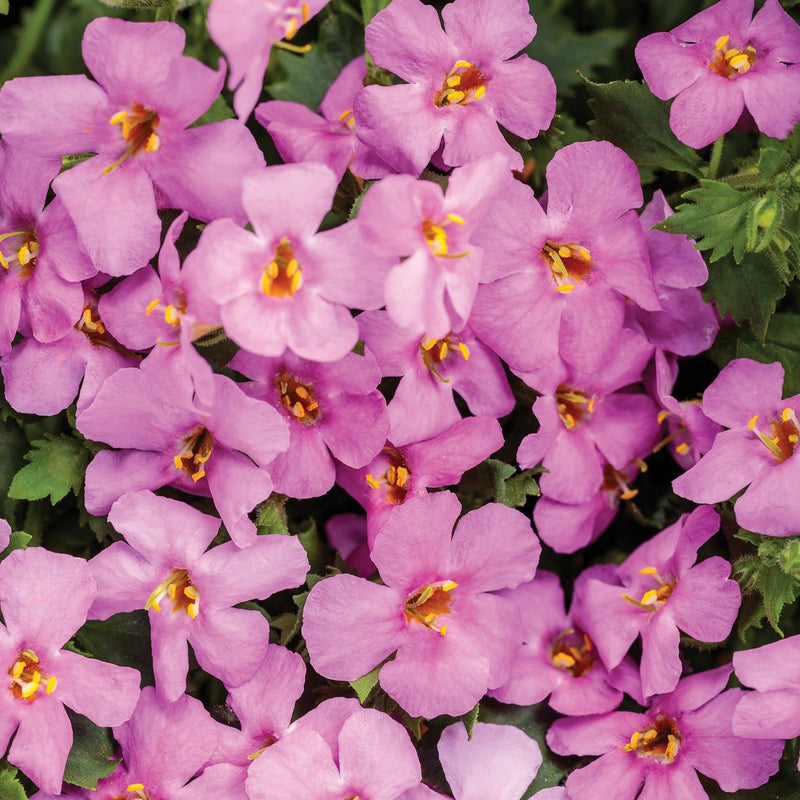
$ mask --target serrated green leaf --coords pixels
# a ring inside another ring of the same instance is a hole
[[[276,534],[289,535],[285,505],[288,498],[285,495],[274,493],[259,507],[256,522],[256,527],[259,535],[270,534]]]
[[[471,740],[474,727],[478,720],[480,709],[480,703],[477,703],[473,709],[460,717],[461,720],[464,725],[467,732],[468,740]]]
[[[379,674],[383,664],[380,664],[368,673],[355,681],[351,681],[350,685],[355,691],[360,702],[364,703],[374,688],[378,684]]]
[[[116,768],[119,759],[114,759],[115,745],[110,729],[99,727],[83,716],[67,709],[73,728],[73,745],[68,756],[64,774],[64,781],[86,789],[95,790],[99,780],[111,774]]]
[[[10,539],[9,544],[4,552],[9,553],[15,550],[22,549],[28,546],[32,538],[30,535],[23,531],[13,531],[10,535]]]
[[[784,388],[784,396],[791,396],[800,393],[800,315],[788,313],[778,313],[771,318],[765,337],[763,345],[745,331],[739,331],[740,335],[737,342],[736,357],[744,357],[765,363],[780,362],[785,369]]]
[[[669,107],[652,95],[647,87],[635,81],[616,81],[605,84],[596,83],[584,78],[584,82],[591,97],[588,103],[596,118],[588,125],[597,138],[610,141],[627,152],[637,165],[659,167],[675,171],[686,172],[696,177],[701,177],[702,161],[694,150],[681,143],[669,128]]]
[[[37,500],[49,497],[51,504],[55,504],[66,496],[71,489],[77,497],[83,485],[86,467],[90,457],[90,453],[81,442],[73,437],[65,435],[56,436],[49,435],[44,439],[39,439],[31,442],[33,449],[24,456],[30,463],[15,474],[9,490],[9,496],[14,499]]]
[[[748,214],[760,195],[754,190],[742,191],[719,181],[702,179],[698,188],[683,193],[683,200],[692,201],[679,204],[673,214],[656,227],[672,233],[682,233],[695,240],[697,249],[712,250],[710,257],[712,263],[732,251],[737,262],[741,262],[746,246],[746,222]]]
[[[504,504],[513,508],[522,508],[530,496],[538,497],[541,493],[534,475],[539,474],[538,470],[526,469],[504,481],[496,496],[496,501]]]
[[[0,770],[0,797],[3,800],[26,800],[26,794],[21,784],[16,778],[17,771],[14,769],[9,770]]]
[[[800,540],[795,537],[787,541],[780,555],[780,566],[785,573],[796,580],[800,580]]]
[[[625,41],[627,34],[623,29],[605,28],[588,32],[577,32],[571,19],[537,2],[533,11],[537,24],[536,36],[524,52],[547,66],[553,76],[560,95],[565,93],[568,88],[580,84],[580,73],[591,76],[597,67],[608,65],[612,62],[617,51]]]
[[[764,253],[748,253],[740,265],[729,255],[709,266],[709,279],[703,290],[703,296],[707,301],[713,299],[722,315],[730,314],[739,325],[748,320],[756,340],[763,341],[771,318],[779,301],[785,293],[787,288],[770,258]]]

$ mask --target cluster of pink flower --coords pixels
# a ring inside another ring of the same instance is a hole
[[[539,537],[557,553],[573,553],[605,531],[655,448],[668,447],[683,470],[674,491],[696,503],[722,502],[750,484],[735,506],[742,526],[779,537],[795,532],[799,503],[792,490],[800,396],[782,400],[782,368],[738,359],[725,368],[698,403],[672,398],[679,358],[708,350],[718,332],[717,314],[700,297],[706,265],[688,240],[652,228],[672,212],[659,192],[644,210],[638,169],[626,153],[607,142],[577,142],[558,151],[548,166],[546,199],[513,177],[523,162],[497,126],[530,140],[553,120],[557,91],[546,67],[519,53],[537,32],[525,0],[456,0],[438,13],[418,0],[395,0],[368,25],[366,43],[374,62],[406,83],[364,86],[364,59],[346,66],[316,114],[292,102],[257,103],[268,53],[260,41],[291,36],[318,6],[214,0],[208,27],[228,57],[238,114],[264,124],[287,164],[269,167],[244,123],[230,120],[191,127],[221,92],[225,75],[183,55],[184,33],[176,24],[97,19],[86,28],[82,53],[92,76],[18,78],[0,89],[0,363],[8,402],[19,412],[51,416],[77,400],[76,429],[104,445],[86,471],[85,504],[124,537],[88,561],[33,548],[12,553],[0,564],[0,661],[11,680],[0,694],[0,750],[16,765],[40,787],[39,800],[59,794],[72,733],[64,705],[113,730],[123,760],[94,793],[70,788],[64,796],[139,799],[221,796],[233,800],[422,800],[442,796],[422,784],[418,756],[400,723],[347,697],[332,698],[291,722],[306,677],[302,657],[270,642],[266,617],[236,605],[303,584],[310,565],[297,537],[258,534],[250,513],[274,491],[305,500],[341,485],[367,512],[331,520],[329,537],[358,574],[337,574],[316,582],[304,607],[303,635],[313,669],[334,681],[353,681],[378,668],[381,689],[412,716],[464,715],[487,693],[501,702],[526,705],[546,700],[561,715],[546,737],[559,754],[602,755],[544,797],[705,798],[697,770],[729,790],[759,786],[776,772],[785,737],[798,735],[796,677],[762,677],[756,650],[733,659],[741,680],[761,691],[725,690],[732,666],[681,678],[680,631],[704,643],[725,640],[739,612],[740,591],[722,557],[697,561],[698,550],[720,527],[716,511],[703,505],[637,548],[622,564],[590,567],[576,580],[569,614],[557,576],[536,570],[542,546],[523,513],[494,502],[466,514],[449,487],[504,444],[499,420],[515,406],[503,363],[539,395],[532,408],[539,427],[518,448],[520,467],[546,467],[532,517]],[[797,82],[776,113],[771,70],[800,70],[800,30],[773,0],[751,21],[752,1],[725,0],[672,32],[645,39],[637,52],[655,93],[674,96],[673,123],[699,147],[734,126],[745,103],[762,130],[780,136],[800,117]],[[542,761],[538,745],[513,727],[477,724],[470,741],[460,723],[445,729],[438,748],[455,800],[521,798]],[[84,621],[145,608],[150,618],[155,686],[139,691],[139,674],[61,649]],[[189,644],[201,668],[223,681],[240,728],[218,724],[186,690]],[[318,232],[346,168],[360,179],[376,179],[347,223]],[[193,342],[223,331],[240,349],[224,374],[213,371]],[[212,500],[221,520],[154,491],[165,487]],[[207,224],[182,265],[176,243],[189,216]],[[428,163],[451,172],[446,184],[418,178]],[[377,384],[397,375],[401,378],[388,406]],[[161,239],[160,208],[182,211]],[[615,711],[626,694],[647,709],[640,713]],[[713,124],[698,126],[698,107],[718,109]],[[736,109],[711,102],[723,84]],[[211,547],[222,521],[231,540]],[[779,47],[761,44],[779,26]],[[640,636],[640,664],[627,653]]]

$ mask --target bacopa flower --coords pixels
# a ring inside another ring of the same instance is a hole
[[[377,65],[391,71],[407,82],[407,86],[368,86],[356,95],[354,108],[358,124],[358,136],[392,165],[404,172],[418,176],[444,140],[441,158],[446,166],[459,166],[493,153],[503,153],[515,167],[522,163],[519,155],[507,144],[496,123],[528,140],[549,126],[555,110],[555,83],[546,67],[524,55],[511,59],[530,42],[537,29],[525,0],[457,0],[443,8],[444,32],[435,9],[416,0],[396,0],[374,17],[366,29],[366,47]]]
[[[654,697],[645,713],[624,712],[559,719],[547,731],[547,744],[557,754],[600,755],[599,759],[570,773],[565,784],[571,800],[593,800],[598,797],[613,797],[617,800],[674,800],[707,800],[708,796],[697,776],[698,772],[715,780],[725,792],[758,787],[777,771],[784,740],[739,738],[730,730],[733,709],[744,693],[736,688],[722,692],[731,671],[730,665],[716,669],[684,678],[672,693]]]
[[[91,659],[62,647],[84,623],[96,593],[96,584],[85,560],[35,547],[12,552],[0,565],[0,605],[5,625],[0,624],[0,670],[4,677],[0,690],[0,753],[4,753],[12,734],[16,732],[7,757],[47,793],[60,793],[66,760],[73,741],[72,728],[64,707],[69,707],[101,726],[119,725],[129,719],[138,700],[140,677],[136,670]]]
[[[371,553],[385,586],[342,573],[316,583],[305,604],[303,630],[313,667],[322,675],[338,680],[355,680],[368,672],[393,653],[397,655],[380,669],[380,686],[410,714],[431,717],[444,713],[456,716],[468,712],[487,690],[506,681],[514,651],[522,639],[521,623],[512,602],[493,593],[531,579],[535,571],[541,547],[522,513],[495,503],[470,512],[459,521],[451,540],[451,530],[462,508],[454,494],[443,492],[410,500],[395,510],[378,533]]]
[[[711,448],[696,465],[673,481],[673,489],[677,494],[698,503],[713,503],[726,500],[747,486],[734,505],[737,522],[746,529],[772,536],[788,536],[798,532],[800,504],[797,491],[800,458],[795,455],[800,436],[800,395],[782,399],[783,367],[778,363],[764,364],[748,359],[735,359],[726,366],[704,392],[702,408],[706,416],[728,429],[717,435]]]
[[[781,6],[778,0],[768,0],[753,18],[753,0],[721,0],[671,31],[651,34],[640,41],[636,48],[636,58],[650,90],[662,100],[674,99],[670,111],[670,126],[679,140],[695,148],[704,147],[733,128],[746,108],[760,131],[770,136],[785,139],[795,122],[800,121],[800,27]]]

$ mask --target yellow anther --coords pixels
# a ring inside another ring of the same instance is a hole
[[[296,395],[302,399],[306,399],[306,400],[310,398],[310,394],[306,388],[302,385],[298,385],[295,390]]]
[[[465,343],[461,342],[458,344],[458,348],[464,359],[469,361],[470,353],[469,349]]]
[[[593,396],[588,400],[587,409],[589,413],[593,413],[594,409],[595,401],[595,397]]]
[[[338,121],[343,122],[354,113],[354,109],[347,109],[341,113],[338,118]]]
[[[198,471],[194,473],[192,473],[191,477],[194,482],[197,482],[202,479],[205,475],[205,471],[201,469],[201,470]]]
[[[198,615],[197,603],[193,603],[187,606],[187,613],[192,619],[196,619]]]
[[[396,469],[393,482],[400,487],[404,487],[407,482],[409,475],[408,469],[402,466],[398,466]],[[387,475],[388,477],[388,470]]]
[[[291,286],[290,288],[292,293],[296,292],[300,287],[302,283],[302,274],[300,271],[296,271],[291,277]]]
[[[643,734],[642,739],[644,743],[647,743],[654,740],[658,736],[658,732],[651,728]]]
[[[572,284],[563,284],[561,285],[557,285],[556,288],[557,291],[563,294],[567,294],[573,291],[576,285]]]
[[[174,466],[179,470],[183,468],[183,463],[182,459],[180,455],[176,455],[173,460]]]
[[[30,661],[34,663],[39,663],[39,659],[37,655],[31,649],[26,649],[22,651],[21,655],[28,659]]]
[[[299,27],[297,20],[294,18],[290,18],[289,23],[288,21],[286,32],[284,38],[291,40],[296,34]]]
[[[444,360],[446,358],[448,350],[448,344],[446,340],[442,341],[439,350],[439,356],[440,360]]]
[[[23,699],[27,699],[35,694],[39,687],[41,680],[41,674],[38,670],[33,672],[32,681],[22,688],[22,692],[21,692]]]
[[[301,17],[304,24],[307,22],[310,17],[310,11],[309,6],[307,2],[303,2],[301,6]]]
[[[427,623],[431,622],[432,621],[436,618],[436,614],[431,613],[424,616],[423,617],[423,621]]]
[[[576,423],[573,415],[569,413],[565,413],[563,419],[565,425],[567,429],[572,429]]]
[[[715,45],[715,49],[720,51],[724,49],[726,45],[730,38],[730,35],[721,35],[716,41]]]
[[[479,99],[483,97],[486,91],[486,85],[481,85],[474,91],[473,98],[475,99]]]
[[[160,147],[160,140],[157,134],[153,132],[149,136],[146,143],[145,147],[145,151],[149,152],[153,152],[157,151]]]
[[[421,343],[422,348],[427,351],[429,351],[433,348],[437,341],[436,339],[429,338],[425,338]]]
[[[453,213],[449,213],[446,215],[449,220],[458,224],[464,225],[465,221],[463,217],[457,214]]]
[[[109,123],[113,125],[121,123],[127,119],[128,115],[127,111],[123,110],[113,115],[109,120]]]
[[[669,416],[669,412],[665,410],[661,410],[663,411],[660,411],[657,417],[657,422],[659,425],[663,423],[665,419]]]
[[[299,400],[293,405],[293,413],[296,418],[300,420],[304,418],[305,414],[305,410],[301,401]]]
[[[127,792],[131,792],[142,791],[144,788],[144,784],[140,783],[134,783],[127,786],[126,789]]]
[[[46,694],[48,695],[52,694],[56,687],[57,681],[56,676],[52,676],[47,680],[46,687]]]
[[[159,603],[155,600],[153,600],[153,601],[149,603],[149,607],[156,611],[157,613],[161,611],[161,608]],[[148,608],[148,606],[145,607]]]
[[[739,53],[730,59],[730,65],[735,69],[739,69],[749,63],[749,59],[748,55],[743,53]]]
[[[473,65],[469,62],[465,60],[457,60],[454,65],[454,69],[457,68],[467,68]]]
[[[371,474],[366,474],[365,478],[367,482],[372,488],[377,489],[380,487],[379,481],[374,478]]]
[[[176,595],[176,587],[174,584],[170,584],[168,588],[168,594],[170,598],[174,600]]]
[[[634,497],[639,493],[639,489],[632,489],[634,490],[629,490],[621,494],[620,497],[621,499],[626,500],[632,499]]]
[[[197,599],[198,594],[197,590],[193,585],[189,585],[184,588],[184,595],[193,600]]]
[[[657,568],[653,567],[644,567],[639,570],[640,574],[658,575]]]
[[[464,99],[466,95],[463,91],[453,90],[447,94],[447,98],[448,102],[457,104]]]
[[[156,298],[147,305],[146,310],[146,315],[149,316],[158,306],[160,302],[160,298]]]
[[[589,251],[585,247],[581,246],[578,248],[578,252],[582,260],[587,261],[591,258]]]
[[[759,418],[759,415],[754,415],[749,421],[747,426],[750,431],[754,430],[756,423]]]
[[[440,628],[439,632],[441,636],[446,636],[447,626],[443,624]]]
[[[650,604],[654,601],[657,601],[658,595],[658,591],[652,589],[644,593],[641,600],[642,605],[646,605]]]
[[[689,445],[685,442],[684,442],[677,445],[675,449],[681,455],[685,455],[690,449]]]
[[[568,258],[572,256],[572,252],[570,248],[563,245],[558,248],[558,254],[563,258]]]
[[[25,668],[26,664],[22,661],[17,661],[14,665],[12,669],[12,674],[11,672],[13,678],[19,678]]]
[[[279,271],[279,267],[276,261],[272,260],[267,266],[266,273],[269,277],[269,278],[274,279],[278,277]]]
[[[666,758],[670,761],[674,759],[677,753],[678,747],[678,739],[672,734],[668,734],[668,742],[665,753]]]
[[[294,257],[289,262],[286,268],[286,272],[287,276],[292,277],[297,271],[299,266],[297,261]]]
[[[781,414],[781,418],[784,422],[788,421],[793,418],[794,414],[793,410],[788,407],[783,410]]]
[[[443,591],[447,592],[451,591],[459,585],[456,581],[448,580],[443,583],[442,587],[441,587]]]
[[[452,88],[460,84],[461,80],[461,75],[453,75],[448,77],[446,81],[447,85]]]
[[[169,304],[166,308],[164,313],[165,321],[173,327],[177,327],[180,323],[180,314],[173,304]]]
[[[9,269],[9,265],[5,258],[3,256],[1,251],[0,253],[0,265],[2,265],[3,269],[7,270]]]
[[[557,667],[564,668],[569,668],[575,665],[576,661],[575,658],[568,654],[563,652],[560,652],[553,656],[552,660]]]

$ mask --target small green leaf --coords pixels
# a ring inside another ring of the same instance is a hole
[[[194,122],[191,127],[195,127],[236,117],[235,113],[222,96],[223,95],[219,95],[203,115]]]
[[[278,534],[289,535],[285,505],[288,498],[285,495],[274,493],[259,507],[256,522],[257,531],[259,535],[270,534]]]
[[[732,250],[736,262],[741,262],[747,243],[746,220],[759,196],[755,190],[742,191],[722,182],[702,179],[698,188],[683,193],[683,199],[688,201],[677,206],[675,213],[659,224],[657,228],[673,233],[682,233],[695,240],[697,249],[712,250],[710,261],[714,262]]]
[[[26,800],[26,794],[22,786],[16,778],[17,770],[13,769],[8,770],[0,769],[0,797],[3,800]]]
[[[383,664],[380,664],[367,674],[356,680],[350,682],[350,686],[354,689],[360,702],[364,704],[371,692],[378,683],[379,678],[379,674]]]
[[[13,531],[10,535],[10,539],[8,547],[2,552],[9,553],[18,549],[23,549],[27,547],[32,538],[31,536],[23,531]]]
[[[388,6],[391,0],[361,0],[361,6],[364,26],[368,25],[372,18],[380,11]]]
[[[321,574],[325,574],[328,561],[329,549],[319,536],[315,520],[311,517],[302,522],[303,528],[297,534],[298,539],[306,551],[309,559],[310,567],[312,573]]]
[[[780,566],[785,573],[796,580],[800,580],[800,540],[796,538],[791,538],[785,545],[780,555]]]
[[[97,659],[121,666],[133,667],[141,673],[145,685],[154,685],[152,662],[150,628],[147,612],[141,609],[136,611],[114,615],[105,620],[87,620],[75,635],[76,642],[82,651],[90,653]]]
[[[606,84],[595,83],[584,78],[585,85],[591,97],[589,105],[595,116],[589,127],[597,138],[610,141],[627,152],[637,165],[660,167],[675,171],[685,172],[700,178],[702,162],[696,152],[679,141],[669,127],[669,107],[651,94],[648,88],[640,83],[632,81],[616,81]]]
[[[800,315],[787,313],[778,313],[771,318],[765,337],[763,345],[745,330],[739,329],[732,332],[738,335],[735,357],[744,357],[765,363],[780,362],[785,369],[784,388],[784,396],[792,396],[800,393]]]
[[[468,740],[471,740],[474,727],[478,720],[480,708],[480,703],[477,703],[473,709],[460,717],[464,725],[467,732]]]
[[[99,727],[83,716],[67,709],[68,714],[72,723],[74,739],[66,764],[64,775],[64,781],[86,789],[95,790],[99,780],[111,774],[116,768],[119,759],[114,759],[115,745],[109,729]]]
[[[0,0],[0,14],[5,15],[9,14],[9,0]],[[0,797],[4,797],[1,791],[0,793]]]
[[[55,436],[47,434],[45,439],[31,441],[33,448],[24,458],[30,463],[19,471],[14,477],[9,490],[9,496],[14,499],[33,500],[43,499],[49,496],[51,504],[55,504],[66,496],[71,489],[77,497],[83,485],[86,467],[91,454],[82,443],[73,437],[65,435]]]

